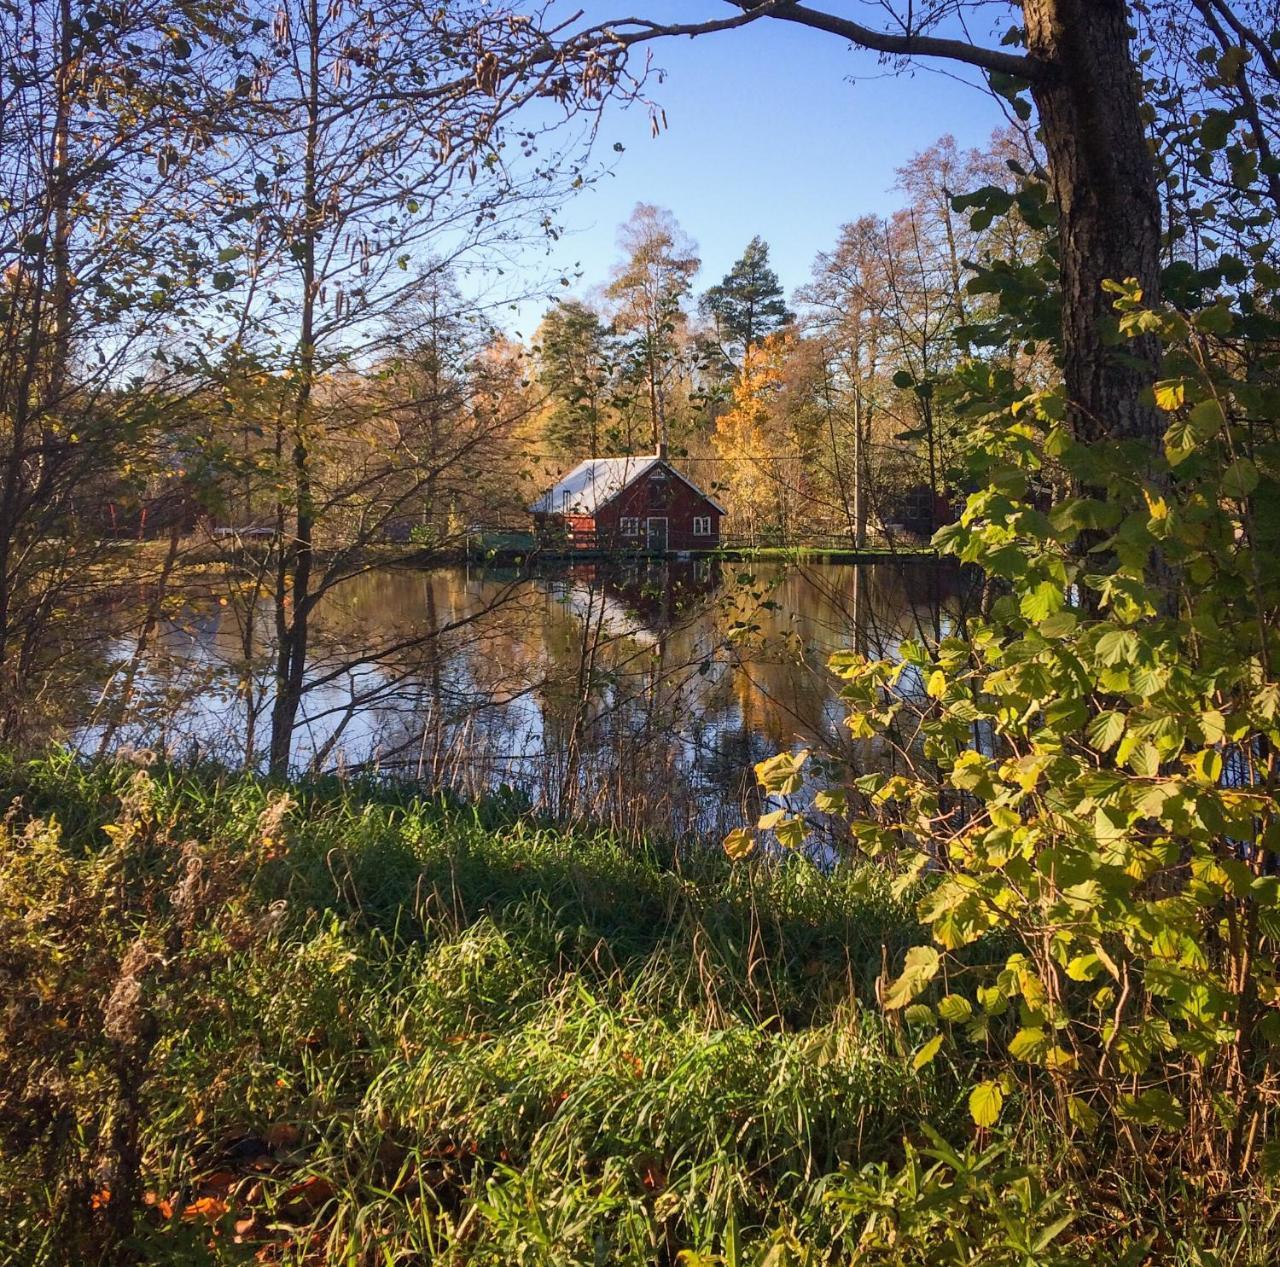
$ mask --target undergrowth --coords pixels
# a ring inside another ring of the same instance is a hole
[[[1141,1191],[1116,1178],[1094,1211],[1047,1176],[1054,1160],[1025,1123],[999,1141],[974,1133],[965,1108],[966,1069],[911,1069],[912,1039],[875,1007],[876,981],[918,934],[908,899],[893,895],[882,872],[862,865],[822,873],[793,858],[731,866],[716,848],[633,846],[528,820],[500,802],[469,808],[390,786],[323,781],[282,790],[248,777],[53,758],[0,766],[0,796],[9,808],[0,858],[0,1262],[624,1264],[871,1263],[1259,1262],[1269,1235],[1262,1212],[1192,1218],[1201,1231],[1153,1226]]]

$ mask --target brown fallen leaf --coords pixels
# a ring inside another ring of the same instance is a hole
[[[166,1219],[172,1218],[174,1208],[171,1200],[160,1196],[151,1190],[144,1194],[143,1203],[154,1208]]]
[[[334,1185],[322,1176],[311,1176],[303,1181],[285,1190],[281,1197],[281,1204],[301,1205],[314,1209],[332,1199],[336,1192]]]
[[[234,1171],[225,1169],[212,1172],[200,1179],[196,1186],[196,1191],[200,1196],[222,1198],[226,1196],[239,1177]]]
[[[263,1135],[264,1142],[272,1149],[290,1148],[296,1145],[301,1139],[301,1132],[298,1127],[291,1123],[285,1122],[279,1122],[267,1128]]]

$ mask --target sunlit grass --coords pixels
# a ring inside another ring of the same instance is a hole
[[[886,944],[895,950],[910,933],[908,909],[873,870],[841,869],[824,876],[797,859],[732,868],[715,849],[631,848],[602,835],[570,834],[511,815],[499,802],[475,810],[417,798],[403,789],[324,782],[292,790],[296,805],[272,823],[272,790],[257,781],[153,771],[154,813],[169,837],[215,840],[221,856],[253,856],[248,903],[207,912],[192,957],[203,973],[167,986],[155,1007],[163,1030],[146,1090],[144,1186],[157,1197],[141,1218],[154,1254],[210,1231],[193,1208],[202,1193],[227,1204],[205,1251],[235,1259],[235,1231],[276,1260],[367,1261],[372,1239],[403,1255],[472,1262],[651,1262],[685,1249],[718,1249],[730,1223],[748,1240],[787,1225],[828,1241],[836,1232],[821,1192],[840,1162],[894,1153],[905,1118],[945,1106],[909,1068],[873,1011],[864,1008]],[[9,771],[26,813],[58,817],[65,849],[85,856],[101,845],[129,771],[83,771],[65,761]],[[30,1232],[40,1203],[23,1206],[21,1164],[0,1173],[12,1226]]]
[[[911,1030],[885,1021],[874,1002],[876,976],[919,936],[908,899],[894,894],[885,871],[858,865],[821,873],[797,858],[731,865],[716,847],[624,844],[604,833],[560,830],[499,799],[477,807],[421,798],[405,787],[324,780],[283,790],[243,775],[76,763],[60,757],[0,767],[0,794],[11,809],[0,855],[0,928],[12,1001],[0,1033],[0,1263],[103,1261],[121,1116],[137,1119],[141,1160],[123,1262],[322,1264],[614,1264],[1025,1263],[1012,1246],[1027,1230],[1062,1228],[1036,1264],[1101,1261],[1245,1264],[1271,1261],[1273,1209],[1210,1211],[1177,1181],[1153,1201],[1150,1176],[1119,1176],[1077,1154],[1065,1158],[1040,1122],[1020,1121],[1001,1142],[974,1137],[964,1102],[971,1073],[938,1059],[916,1073]],[[129,944],[153,946],[136,1049],[104,1037],[104,1018]],[[907,1152],[907,1141],[929,1148],[927,1124],[969,1150],[946,1164]],[[141,1051],[136,1096],[125,1095],[129,1051]],[[182,877],[194,875],[197,903],[183,906]]]

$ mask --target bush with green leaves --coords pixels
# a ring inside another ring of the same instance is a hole
[[[1270,1173],[1280,1148],[1273,1107],[1280,1025],[1280,818],[1276,798],[1280,716],[1280,341],[1273,276],[1259,263],[1243,289],[1215,292],[1193,312],[1147,303],[1134,283],[1115,283],[1114,356],[1139,333],[1160,337],[1165,365],[1153,399],[1167,422],[1160,448],[1136,440],[1085,445],[1073,438],[1062,393],[1020,385],[1006,364],[972,363],[949,387],[968,428],[971,494],[960,520],[938,532],[935,545],[984,576],[985,614],[934,643],[906,642],[890,660],[845,653],[835,656],[852,736],[878,744],[878,773],[850,773],[818,796],[818,808],[847,820],[856,846],[899,867],[905,877],[933,876],[918,911],[931,940],[909,951],[882,999],[916,1033],[920,1066],[950,1043],[973,1051],[989,1069],[970,1093],[973,1121],[986,1128],[1008,1118],[1011,1096],[1051,1114],[1063,1131],[1230,1183]],[[798,791],[804,771],[786,754],[759,767],[762,785],[777,796]],[[761,824],[796,844],[806,824],[776,806]],[[1052,503],[1047,485],[1073,490]],[[885,769],[886,740],[898,759]]]

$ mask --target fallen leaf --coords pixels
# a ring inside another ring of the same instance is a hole
[[[143,1203],[154,1208],[167,1220],[173,1217],[173,1205],[170,1199],[161,1197],[153,1191],[149,1191],[144,1194]]]
[[[220,1170],[212,1172],[200,1180],[197,1185],[197,1192],[204,1197],[225,1197],[236,1181],[238,1176],[233,1170]]]
[[[229,1209],[227,1202],[217,1197],[205,1196],[198,1199],[185,1207],[182,1213],[182,1218],[190,1220],[202,1218],[210,1222],[215,1222],[223,1216]]]
[[[273,1149],[288,1148],[295,1146],[301,1139],[301,1132],[298,1127],[291,1123],[281,1122],[270,1126],[264,1133],[263,1137],[266,1144]]]
[[[282,1194],[281,1201],[285,1204],[299,1204],[311,1208],[315,1208],[332,1199],[336,1191],[332,1183],[321,1176],[311,1176],[300,1183],[292,1186]]]

